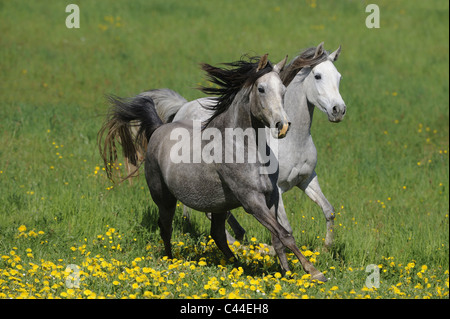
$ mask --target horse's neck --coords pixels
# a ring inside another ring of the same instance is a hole
[[[305,139],[310,136],[310,132],[313,116],[314,106],[308,102],[304,90],[303,83],[303,79],[296,77],[287,88],[284,105],[285,110],[291,123],[290,131],[287,135],[285,139],[294,140],[301,143]]]
[[[250,109],[250,101],[245,96],[241,90],[236,96],[234,100],[230,106],[228,110],[221,114],[223,123],[224,123],[223,128],[240,128],[245,129],[253,126]]]
[[[230,106],[228,110],[218,116],[214,121],[213,125],[222,131],[222,135],[226,138],[227,134],[224,130],[229,129],[242,129],[241,132],[245,132],[250,128],[254,134],[254,138],[253,142],[245,143],[239,146],[246,150],[242,150],[247,154],[247,152],[255,152],[266,151],[265,147],[261,150],[259,148],[266,139],[265,129],[264,125],[251,114],[251,105],[252,101],[245,96],[245,93],[241,95],[242,91],[236,97],[234,102]],[[247,163],[248,166],[259,167],[259,164],[253,163]],[[261,137],[263,140],[259,141]]]

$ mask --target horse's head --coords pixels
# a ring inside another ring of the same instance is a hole
[[[209,80],[217,86],[215,87],[202,87],[201,90],[205,93],[219,95],[216,103],[208,108],[215,111],[212,115],[206,122],[204,128],[219,115],[226,111],[235,100],[239,103],[244,101],[249,104],[249,110],[253,118],[261,124],[272,129],[272,134],[274,138],[283,138],[286,134],[289,128],[289,124],[283,105],[283,100],[286,89],[280,78],[280,72],[286,63],[287,57],[274,66],[268,61],[267,54],[259,58],[251,57],[249,61],[242,59],[239,61],[223,64],[233,68],[220,68],[212,66],[208,64],[202,64],[202,69],[207,72]]]
[[[251,112],[253,116],[267,127],[271,128],[271,133],[274,138],[281,138],[285,137],[290,125],[283,106],[283,100],[286,89],[279,77],[280,72],[286,63],[287,57],[275,65],[271,71],[259,77],[255,82],[250,93],[251,105]],[[266,67],[267,63],[267,55],[264,55],[259,62],[256,72],[258,72]]]
[[[311,103],[327,114],[330,122],[340,122],[346,114],[346,105],[339,92],[339,85],[342,77],[334,65],[334,61],[336,61],[341,51],[341,46],[335,51],[328,55],[326,60],[314,66],[305,67],[301,72],[305,72],[304,87],[306,96],[309,102]],[[316,49],[316,53],[320,55],[323,50],[323,42]]]

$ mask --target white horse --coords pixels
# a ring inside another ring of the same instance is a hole
[[[329,247],[333,244],[333,228],[335,215],[333,207],[324,195],[320,187],[315,169],[317,162],[317,152],[311,134],[314,105],[326,114],[330,122],[341,122],[346,112],[346,105],[339,92],[339,85],[342,77],[334,65],[341,51],[341,47],[329,54],[323,48],[323,42],[316,47],[307,49],[289,63],[280,74],[284,84],[287,88],[284,99],[284,107],[287,115],[291,122],[289,134],[283,139],[275,141],[271,139],[271,143],[278,142],[278,152],[279,170],[278,187],[283,194],[296,186],[304,191],[306,195],[321,207],[326,220],[327,229],[324,246]],[[140,93],[142,95],[151,97],[155,103],[156,109],[163,122],[186,120],[197,120],[206,121],[211,115],[212,111],[207,108],[217,102],[212,98],[202,98],[189,102],[174,91],[167,89],[160,89]],[[235,233],[243,230],[233,217],[231,225]],[[289,232],[293,232],[287,220],[278,220]],[[232,237],[228,235],[228,239],[233,241]],[[267,129],[267,137],[271,135]],[[282,200],[279,205],[283,205]]]

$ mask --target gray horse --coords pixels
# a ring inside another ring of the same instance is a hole
[[[201,65],[210,78],[219,88],[203,89],[207,93],[215,93],[219,95],[208,107],[212,113],[204,122],[202,130],[212,129],[219,136],[221,148],[213,151],[221,153],[220,161],[205,161],[202,156],[198,162],[193,159],[210,143],[203,139],[199,143],[194,140],[194,135],[198,134],[193,121],[179,121],[163,125],[156,112],[153,102],[150,98],[140,96],[130,99],[111,98],[112,108],[109,117],[99,133],[100,140],[106,134],[101,153],[110,174],[110,164],[116,160],[115,141],[121,142],[125,157],[136,165],[138,151],[143,140],[148,142],[145,160],[145,175],[152,198],[159,210],[159,225],[167,256],[172,259],[171,244],[172,223],[177,200],[196,210],[211,213],[211,236],[220,250],[229,258],[235,257],[228,245],[225,232],[225,223],[228,211],[241,206],[271,232],[272,240],[280,261],[282,272],[288,271],[289,267],[284,249],[286,247],[296,255],[305,271],[310,274],[312,279],[326,281],[324,275],[313,266],[300,252],[290,231],[286,230],[277,220],[277,215],[285,213],[278,211],[280,195],[277,185],[278,171],[266,173],[267,162],[260,161],[271,151],[266,141],[265,127],[270,127],[273,137],[280,138],[285,136],[289,127],[289,123],[282,104],[285,88],[279,77],[279,73],[286,63],[286,59],[274,66],[268,61],[266,55],[259,60],[241,61],[227,64],[228,69],[215,67],[205,64]],[[229,149],[238,151],[247,154],[258,153],[257,160],[240,162],[227,160]],[[242,131],[255,133],[247,135],[247,141],[237,138],[227,142],[225,138],[230,128],[238,128]],[[188,152],[188,162],[174,158],[181,151]],[[137,123],[138,129],[134,143],[132,139],[133,133],[131,129],[132,123]]]
[[[335,51],[329,54],[323,49],[323,42],[316,47],[307,49],[289,63],[282,71],[280,76],[287,89],[284,100],[284,107],[292,124],[290,133],[285,139],[278,141],[279,178],[278,182],[281,192],[286,192],[296,186],[303,190],[305,194],[320,206],[326,219],[327,231],[324,245],[329,248],[333,242],[334,209],[321,190],[315,170],[317,162],[317,152],[310,132],[315,105],[326,114],[330,122],[341,122],[346,112],[346,106],[339,92],[339,87],[341,76],[334,65],[340,53],[340,47]],[[189,119],[194,120],[206,120],[212,112],[203,106],[215,103],[212,98],[203,98],[189,102],[177,93],[168,89],[158,89],[141,93],[142,96],[148,96],[154,99],[157,111],[161,118],[165,122],[177,121]],[[229,222],[238,239],[242,238],[245,231],[231,214],[227,222]],[[286,229],[290,229],[289,221],[279,219],[280,222]],[[227,233],[230,242],[234,241],[233,237]],[[280,210],[284,207],[280,201]],[[286,215],[281,213],[280,218]]]

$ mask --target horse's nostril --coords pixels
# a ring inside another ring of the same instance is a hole
[[[335,105],[332,109],[333,115],[335,115],[339,112],[338,111],[336,106]]]
[[[280,131],[281,130],[283,126],[282,122],[277,122],[275,126],[276,126],[276,128]]]
[[[346,113],[346,108],[344,108],[343,113],[344,116]]]

